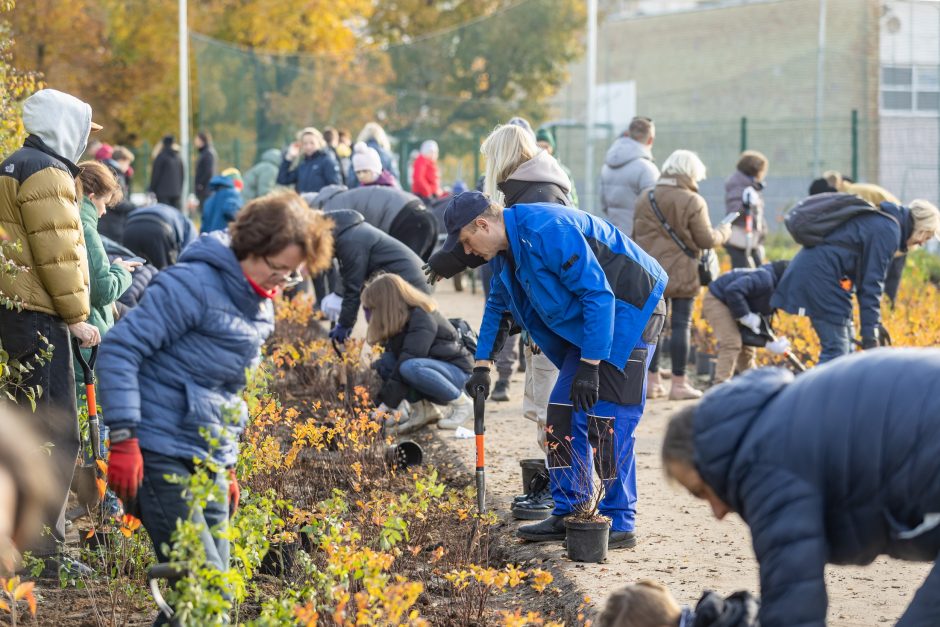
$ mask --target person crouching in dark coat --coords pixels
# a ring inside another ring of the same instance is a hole
[[[331,338],[343,343],[348,338],[357,319],[361,300],[361,291],[369,278],[380,272],[386,272],[398,275],[421,292],[429,294],[430,290],[422,270],[422,261],[416,254],[396,239],[365,222],[361,214],[350,210],[339,210],[324,213],[333,222],[334,254],[339,266],[339,286],[322,300],[319,306],[326,316],[337,323],[330,333]]]
[[[826,564],[869,565],[879,554],[909,561],[936,562],[940,546],[940,420],[940,349],[878,349],[841,358],[796,378],[790,371],[777,368],[755,369],[710,390],[699,403],[682,409],[669,421],[661,456],[666,472],[698,498],[708,501],[718,520],[734,511],[748,524],[760,569],[761,627],[824,626],[827,618]],[[940,624],[940,568],[935,565],[897,625],[905,627]]]
[[[384,381],[377,400],[381,401],[379,411],[385,414],[387,428],[401,434],[416,430],[436,419],[439,428],[452,430],[464,424],[473,415],[473,403],[463,388],[473,368],[473,360],[456,329],[441,313],[433,299],[394,274],[382,274],[371,280],[362,293],[362,303],[368,324],[367,340],[371,345],[382,345],[385,351],[373,366]],[[444,406],[446,414],[442,416],[438,409],[439,405]],[[397,417],[391,412],[397,408]]]
[[[764,340],[762,324],[767,324],[774,311],[769,302],[775,289],[789,262],[782,260],[762,265],[757,268],[738,268],[722,275],[710,284],[703,300],[702,310],[704,317],[715,333],[718,344],[717,362],[713,383],[717,384],[731,378],[737,368],[738,374],[756,366],[756,345],[743,343],[742,326],[752,332],[754,342],[760,337]],[[789,347],[789,341],[784,337],[762,344],[775,354],[783,354]]]

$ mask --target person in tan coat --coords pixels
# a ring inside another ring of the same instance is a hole
[[[80,192],[74,179],[80,171],[75,164],[84,151],[90,132],[95,129],[90,106],[71,95],[45,88],[28,97],[23,106],[23,125],[29,134],[21,148],[0,163],[0,227],[19,248],[7,247],[4,253],[21,271],[0,273],[0,296],[17,304],[11,309],[0,306],[0,346],[11,358],[34,367],[24,376],[23,387],[11,391],[20,405],[37,405],[33,416],[41,440],[53,443],[51,455],[56,474],[49,486],[57,504],[47,512],[43,523],[52,531],[30,548],[36,557],[54,557],[64,540],[66,503],[79,446],[73,366],[69,336],[77,337],[85,348],[100,343],[100,331],[86,321],[90,312],[88,262],[79,209]],[[47,566],[70,563],[62,556]],[[31,398],[27,390],[41,388],[41,393]],[[47,343],[55,349],[49,357]]]
[[[703,250],[717,247],[727,241],[731,232],[730,224],[712,228],[706,202],[698,192],[698,182],[706,178],[706,167],[695,153],[687,150],[676,150],[664,163],[661,177],[653,188],[643,191],[637,200],[634,221],[634,240],[664,268],[670,278],[664,295],[671,307],[671,330],[670,353],[672,364],[672,382],[669,398],[673,400],[693,399],[701,396],[702,392],[694,388],[687,380],[685,371],[689,347],[693,304],[701,289],[698,270],[698,254]],[[650,364],[648,382],[648,398],[657,398],[665,395],[659,372],[659,344]],[[686,246],[696,254],[696,259],[686,255],[671,237],[653,209],[652,196],[666,221]]]

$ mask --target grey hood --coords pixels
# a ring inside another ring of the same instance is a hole
[[[23,123],[26,131],[39,137],[47,147],[60,156],[74,163],[79,161],[86,148],[92,121],[92,110],[90,105],[71,95],[52,89],[43,89],[27,98],[23,106]]]
[[[605,164],[611,168],[618,168],[638,159],[644,158],[652,161],[652,156],[650,148],[628,137],[620,137],[612,144],[607,153],[605,159]]]
[[[570,193],[571,183],[568,176],[560,166],[555,158],[546,151],[542,150],[534,157],[520,166],[509,176],[507,180],[513,180],[529,182],[550,183],[558,185],[566,194]]]

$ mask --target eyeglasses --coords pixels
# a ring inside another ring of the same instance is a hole
[[[265,263],[279,279],[282,283],[284,289],[289,289],[295,287],[303,282],[304,278],[297,268],[292,269],[286,267],[274,265],[266,256],[261,256]]]

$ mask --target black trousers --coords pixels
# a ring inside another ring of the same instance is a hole
[[[751,251],[751,260],[754,265],[749,265],[746,250],[742,248],[738,248],[730,246],[724,246],[731,259],[732,268],[745,268],[752,267],[756,268],[764,263],[764,250],[762,245],[755,244]]]
[[[422,206],[418,207],[406,205],[395,218],[389,228],[389,235],[403,243],[418,255],[425,263],[429,259],[437,240],[438,225],[435,216]]]
[[[23,384],[28,387],[42,386],[42,393],[36,400],[35,412],[30,413],[30,403],[20,390],[16,395],[18,405],[32,423],[40,442],[52,443],[51,456],[53,482],[49,487],[52,505],[44,515],[44,525],[51,529],[51,534],[42,536],[33,547],[29,547],[37,556],[49,556],[56,552],[57,544],[65,541],[65,516],[69,491],[80,446],[76,409],[75,380],[68,327],[62,319],[48,314],[25,310],[17,312],[0,307],[0,343],[11,358],[36,365],[34,358],[45,345],[38,339],[41,334],[54,349],[51,360],[26,373]],[[49,463],[45,452],[37,450],[31,453],[37,457],[37,463]]]
[[[895,257],[891,260],[886,274],[884,292],[890,300],[893,307],[896,300],[900,285],[906,261],[907,255],[903,254]]]
[[[167,205],[181,210],[181,203],[180,205],[181,196],[179,195],[172,196],[162,195],[157,195],[157,201],[158,203]]]
[[[685,375],[689,352],[691,324],[693,309],[694,299],[682,298],[673,298],[669,300],[671,307],[671,325],[670,346],[671,370],[674,375],[679,376]],[[648,370],[654,373],[659,372],[661,351],[658,341]]]

